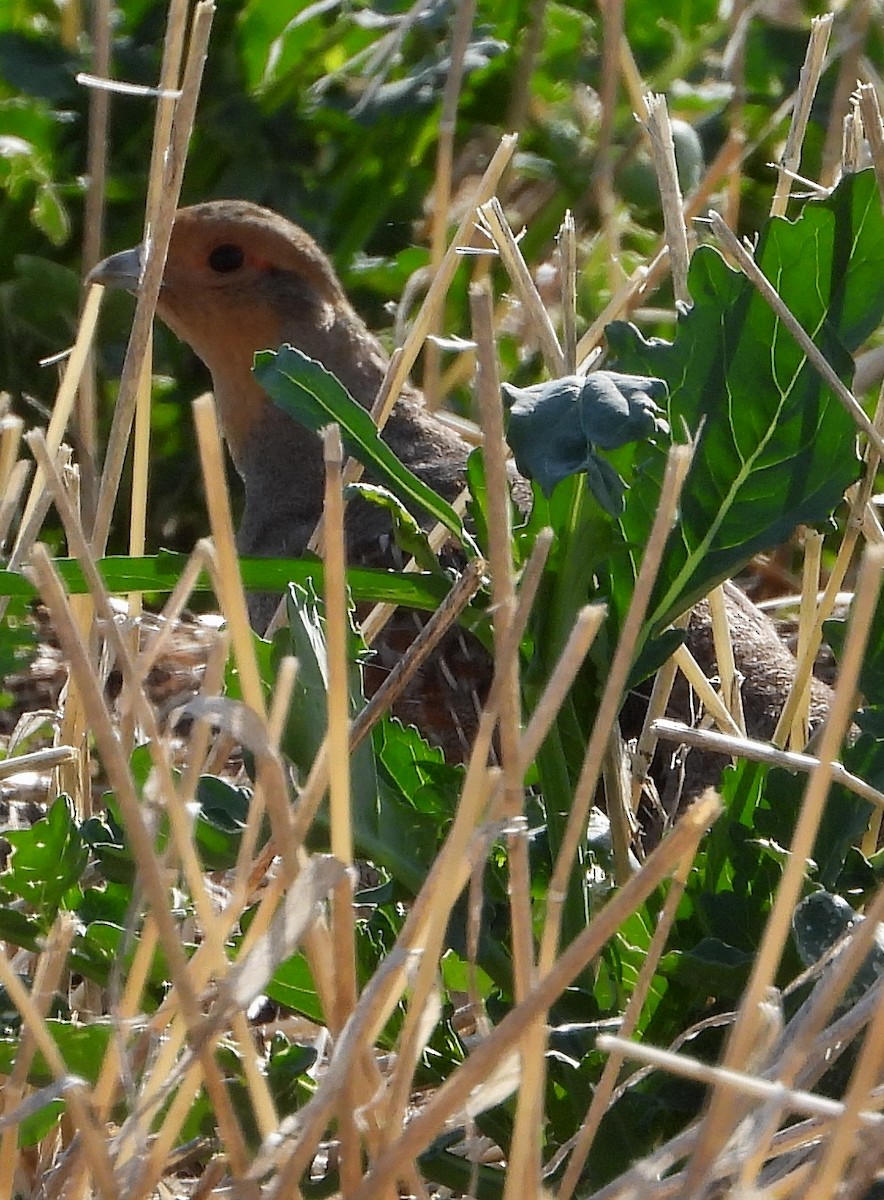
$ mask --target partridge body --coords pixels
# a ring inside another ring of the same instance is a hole
[[[245,201],[215,201],[183,209],[176,215],[157,311],[164,322],[199,355],[211,372],[224,435],[245,489],[245,505],[237,542],[244,556],[297,556],[303,553],[323,508],[323,462],[320,440],[271,403],[251,373],[255,352],[289,343],[326,366],[364,408],[372,406],[387,365],[385,352],[351,306],[327,258],[308,234],[281,216]],[[479,707],[490,681],[490,661],[482,645],[456,631],[447,637],[394,710],[455,760],[469,753]],[[425,409],[418,393],[409,390],[399,397],[383,432],[384,439],[410,469],[446,499],[453,500],[462,488],[469,447],[453,430]],[[794,660],[782,646],[771,621],[747,602],[736,605],[743,628],[751,615],[751,663],[741,664],[747,679],[744,701],[750,732],[769,737],[771,688],[782,703],[788,678],[794,673]],[[350,562],[379,566],[395,566],[387,518],[376,506],[357,501],[348,506],[346,529]],[[370,691],[399,659],[420,628],[419,614],[404,612],[388,628],[376,650]],[[90,278],[107,285],[136,289],[141,271],[141,251],[137,248],[110,257],[96,267]],[[275,608],[276,597],[252,596],[249,603],[253,626],[262,632]],[[708,615],[694,615],[688,637],[708,652]],[[815,692],[814,716],[824,711],[827,697]]]
[[[302,555],[323,508],[324,476],[321,440],[270,402],[251,373],[255,352],[289,343],[323,364],[364,408],[372,407],[389,359],[352,308],[328,260],[310,236],[277,214],[246,202],[220,200],[183,209],[176,215],[157,310],[162,320],[197,353],[210,370],[225,439],[245,490],[245,504],[236,542],[242,555],[273,557]],[[489,656],[477,640],[456,630],[447,636],[393,709],[456,761],[467,755],[490,677]],[[447,500],[453,501],[463,488],[466,459],[471,448],[449,427],[426,411],[418,394],[410,389],[399,397],[382,435],[402,462]],[[353,564],[398,567],[385,512],[358,498],[347,506],[346,527],[348,558]],[[399,611],[381,635],[366,676],[367,689],[373,693],[422,628],[421,616],[413,611]],[[142,252],[137,248],[110,257],[93,270],[91,278],[108,286],[138,287]],[[248,598],[252,625],[262,633],[275,610],[279,597],[255,593]]]

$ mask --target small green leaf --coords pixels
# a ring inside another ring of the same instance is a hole
[[[447,529],[468,549],[472,543],[454,509],[403,465],[382,439],[369,413],[358,404],[334,376],[320,364],[292,346],[286,345],[278,351],[263,351],[256,355],[254,373],[258,381],[275,403],[308,429],[317,432],[329,424],[339,424],[346,453],[355,457],[379,480],[388,486],[404,501],[410,501]]]
[[[66,896],[79,886],[79,882],[88,860],[88,852],[75,823],[66,797],[59,796],[44,817],[28,829],[9,831],[5,835],[13,849],[8,868],[4,875],[4,885],[37,911],[46,923],[50,925]]]
[[[389,489],[365,482],[358,482],[348,486],[344,493],[346,501],[357,496],[368,502],[384,508],[389,512],[392,522],[394,539],[404,553],[414,558],[422,569],[431,573],[439,571],[439,561],[429,544],[428,536],[405,506]]]
[[[667,386],[660,380],[600,371],[586,377],[570,376],[522,389],[505,383],[501,387],[510,406],[508,436],[519,470],[528,478],[535,479],[548,497],[562,479],[585,471],[592,494],[605,510],[616,517],[622,506],[624,483],[611,465],[596,450],[612,451],[628,443],[669,431],[656,400],[664,397]]]
[[[825,891],[811,893],[800,902],[793,917],[793,933],[797,950],[806,967],[814,965],[843,937],[859,926],[865,919],[841,897]],[[868,954],[854,976],[842,1001],[842,1007],[854,1003],[884,975],[884,927],[879,925]],[[838,969],[836,958],[829,969]]]

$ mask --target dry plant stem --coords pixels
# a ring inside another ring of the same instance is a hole
[[[821,74],[834,16],[830,13],[811,20],[811,31],[805,58],[800,74],[789,133],[780,161],[776,191],[771,208],[771,216],[785,216],[791,187],[792,176],[800,167],[801,151],[812,104]]]
[[[565,359],[546,307],[542,300],[497,198],[493,197],[479,208],[479,214],[525,307],[532,332],[536,338],[548,370],[555,377],[565,374]]]
[[[680,820],[669,837],[650,855],[644,866],[611,899],[585,930],[567,947],[548,973],[543,975],[522,1004],[514,1008],[435,1093],[425,1108],[407,1126],[396,1143],[380,1155],[367,1174],[354,1200],[370,1200],[398,1174],[400,1163],[416,1157],[442,1129],[445,1122],[461,1110],[474,1089],[481,1084],[508,1053],[515,1049],[533,1022],[543,1015],[579,973],[593,960],[625,920],[678,865],[686,856],[694,854],[700,839],[721,810],[714,794],[702,797]],[[347,1045],[345,1041],[339,1051],[346,1062]],[[330,1073],[337,1069],[337,1054],[330,1065]],[[353,1037],[359,1033],[354,1020]]]
[[[874,1094],[880,1081],[882,1064],[884,1057],[884,1003],[879,1003],[857,1054],[854,1068],[846,1094],[843,1115],[836,1124],[814,1179],[814,1187],[822,1195],[836,1195],[839,1181],[844,1176],[849,1158],[859,1149],[857,1142],[860,1132],[860,1126],[866,1124],[868,1119],[867,1108],[876,1109],[880,1107],[880,1097]],[[880,1113],[874,1113],[877,1121],[884,1119]]]
[[[519,764],[520,708],[519,652],[511,653],[502,672],[500,657],[506,645],[516,604],[511,538],[512,521],[503,415],[493,328],[493,299],[487,278],[471,287],[470,298],[473,330],[477,348],[477,393],[484,437],[484,454],[489,512],[489,546],[494,614],[494,642],[501,687],[499,734],[508,817],[523,815],[522,773]],[[510,896],[515,996],[517,1000],[526,993],[533,980],[533,945],[530,904],[530,873],[527,840],[521,826],[507,837],[510,878]],[[535,1166],[539,1175],[539,1157]]]
[[[647,120],[646,95],[647,89],[640,72],[626,36],[620,38],[619,53],[620,72],[634,113],[642,123]]]
[[[740,1071],[711,1066],[697,1059],[631,1041],[622,1037],[603,1034],[598,1037],[596,1045],[602,1052],[614,1052],[637,1061],[652,1065],[678,1076],[713,1085],[723,1093],[734,1092],[741,1096],[755,1100],[773,1100],[798,1113],[811,1116],[844,1117],[845,1105],[838,1101],[807,1092],[785,1088],[779,1082],[770,1082]],[[864,1111],[858,1114],[864,1124],[874,1127],[884,1124],[884,1115],[873,1111]],[[817,1186],[816,1181],[814,1195],[821,1196],[832,1194]]]
[[[627,777],[629,769],[624,741],[620,730],[619,721],[615,720],[610,729],[607,744],[603,753],[602,770],[606,810],[609,816],[614,859],[614,875],[618,885],[625,881],[632,869],[630,855],[636,840],[637,825],[631,807],[631,791]]]
[[[213,956],[213,967],[223,975],[227,970],[222,919],[216,919],[204,890],[201,869],[190,838],[190,821],[173,783],[170,768],[153,712],[140,689],[137,695],[139,715],[144,723],[170,821],[174,847],[182,863],[203,929],[204,945]],[[133,689],[134,666],[121,634],[114,622],[108,599],[89,553],[84,535],[46,450],[41,434],[37,430],[28,436],[28,440],[45,473],[64,524],[69,541],[81,563],[99,612],[107,620],[109,634],[123,670],[125,688]],[[268,1127],[275,1127],[275,1116],[265,1080],[247,1065],[247,1074],[256,1111]],[[242,1023],[236,1034],[248,1045],[252,1039],[248,1029]]]
[[[30,999],[34,1013],[42,1028],[43,1036],[49,1036],[45,1021],[53,997],[59,988],[69,952],[76,930],[76,919],[73,914],[62,911],[58,915],[49,933],[45,947],[40,954],[34,971]],[[23,1024],[21,1038],[12,1069],[4,1081],[0,1105],[0,1112],[7,1120],[24,1099],[28,1086],[28,1076],[38,1046],[30,1025]],[[0,1134],[0,1197],[7,1200],[14,1195],[15,1172],[18,1159],[18,1130],[15,1125],[9,1125]]]
[[[14,548],[6,564],[7,571],[18,571],[22,567],[41,528],[52,502],[51,492],[43,484],[41,488],[37,503],[27,524],[20,524]],[[64,469],[70,462],[71,451],[67,445],[61,445],[56,456],[60,469]],[[0,620],[4,616],[8,607],[10,597],[0,597]]]
[[[619,1037],[625,1040],[630,1039],[635,1030],[661,957],[665,949],[693,862],[694,854],[686,855],[676,867],[665,903],[657,920],[654,933],[620,1026]],[[597,1085],[585,1120],[573,1140],[573,1147],[567,1167],[555,1200],[570,1200],[579,1182],[582,1171],[591,1149],[601,1120],[609,1105],[625,1056],[621,1052],[612,1051]]]
[[[484,437],[483,454],[487,481],[489,553],[494,624],[495,654],[504,647],[516,602],[511,546],[511,510],[502,406],[493,329],[493,303],[488,280],[470,290],[472,326],[477,348],[477,393]],[[520,733],[520,686],[517,655],[512,657],[503,683],[500,710],[500,737],[502,764],[506,784],[508,812],[514,816],[522,813],[522,777],[519,771],[518,748]],[[531,947],[530,915],[526,907],[518,920],[514,911],[514,935],[518,944],[515,954],[516,995],[529,984]],[[516,901],[522,884],[529,884],[527,876],[511,881],[511,901]],[[511,860],[511,870],[528,869],[525,860],[518,866]],[[520,858],[524,849],[523,839],[519,838],[522,848],[510,847]],[[527,951],[529,958],[523,960],[522,951]]]
[[[595,319],[579,340],[576,349],[577,367],[578,371],[585,371],[586,361],[604,336],[604,330],[611,322],[638,305],[641,299],[650,289],[650,279],[655,267],[660,268],[660,275],[669,262],[668,247],[658,252],[649,266],[640,265],[620,286],[603,310]]]
[[[676,304],[689,305],[691,300],[687,282],[688,267],[690,258],[682,195],[678,177],[672,133],[665,96],[649,94],[646,100],[648,116],[645,125],[651,144],[661,197],[666,241],[670,255],[670,265]]]
[[[536,757],[554,719],[566,697],[576,675],[603,622],[606,611],[604,605],[587,605],[579,611],[578,615],[558,662],[534,710],[522,737],[520,748],[520,767],[523,774],[528,770]]]
[[[816,601],[820,585],[820,572],[824,535],[808,529],[805,533],[805,548],[802,583],[802,597],[799,614],[797,656],[799,660],[807,655],[815,621]],[[789,748],[799,750],[806,746],[809,736],[810,704],[811,696],[809,683],[801,692],[790,732]]]
[[[0,761],[0,780],[8,779],[26,771],[35,771],[51,769],[76,758],[77,754],[75,747],[68,745],[60,745],[54,747],[19,755]]]
[[[177,1137],[196,1098],[201,1086],[200,1072],[194,1064],[181,1081],[172,1099],[161,1127],[145,1146],[139,1155],[130,1160],[134,1178],[126,1190],[126,1200],[140,1200],[150,1194],[164,1174]],[[158,1188],[156,1194],[162,1194]]]
[[[186,149],[192,127],[214,9],[213,0],[199,0],[194,10],[180,99],[176,103],[170,142],[164,108],[158,109],[152,164],[153,173],[163,167],[162,183],[156,188],[157,206],[150,222],[146,259],[138,291],[134,320],[123,368],[105,459],[92,542],[95,554],[100,557],[105,550],[135,409],[137,389],[162,279],[169,239],[180,192]],[[176,52],[183,35],[183,22],[187,9],[185,0],[179,0],[171,8],[162,70],[177,78]]]
[[[517,647],[506,659],[502,658],[516,604],[511,545],[511,509],[506,465],[507,455],[493,325],[493,302],[488,279],[470,289],[470,300],[473,336],[477,346],[477,390],[484,438],[483,453],[487,480],[489,553],[491,567],[496,673],[500,681],[500,738],[506,813],[509,823],[523,815],[523,793],[519,757],[520,711],[519,659]],[[507,836],[515,1002],[519,1004],[534,982],[534,967],[527,832],[521,819]],[[530,1068],[537,1055],[523,1057],[523,1071],[512,1141],[511,1158],[504,1198],[512,1200],[512,1187],[516,1179],[530,1189],[540,1184],[541,1161],[539,1135],[543,1112],[542,1077],[530,1078]],[[541,1022],[536,1034],[543,1040],[546,1030]]]
[[[727,46],[724,55],[724,76],[731,88],[731,96],[727,110],[729,137],[738,140],[741,144],[745,142],[746,62],[746,41],[749,25],[747,10],[749,0],[735,0],[730,8],[729,21],[730,29]],[[742,183],[741,172],[734,172],[729,178],[726,188],[725,216],[730,228],[738,228]]]
[[[868,33],[871,14],[870,0],[855,0],[844,13],[847,28],[840,31],[841,49],[837,80],[829,108],[829,123],[823,148],[819,181],[826,187],[834,186],[837,181],[842,163],[842,132],[845,119],[849,113],[851,95],[857,83],[864,43]]]
[[[103,256],[104,208],[107,166],[110,97],[103,89],[92,89],[89,95],[86,174],[87,178],[84,212],[82,254],[84,272],[91,270]],[[78,389],[77,412],[77,426],[79,437],[79,464],[83,474],[87,513],[86,522],[90,528],[94,518],[94,505],[97,498],[97,466],[98,436],[96,416],[96,378],[93,359],[90,352]],[[110,71],[112,25],[110,0],[96,0],[91,13],[92,68],[96,75],[107,77]]]
[[[841,156],[841,171],[846,174],[855,174],[861,169],[863,158],[863,128],[858,104],[858,100],[855,96],[851,96],[849,102],[849,110],[843,121]]]
[[[495,658],[495,675],[477,733],[455,820],[444,845],[397,941],[397,952],[419,957],[417,975],[411,982],[411,997],[398,1048],[396,1069],[389,1090],[381,1127],[391,1135],[403,1125],[405,1108],[412,1088],[413,1072],[425,1042],[423,1014],[436,987],[436,976],[450,912],[465,883],[476,855],[470,852],[471,840],[492,786],[499,778],[486,770],[499,702],[508,674],[508,663],[516,656],[541,575],[542,563],[549,548],[548,539],[540,536],[525,573],[519,603],[503,644]],[[389,994],[378,1028],[389,1015],[408,979],[398,970],[391,973]]]
[[[349,743],[351,752],[367,735],[384,713],[388,711],[408,684],[479,589],[486,564],[483,559],[472,559],[466,565],[459,579],[423,627],[408,650],[352,724]]]
[[[807,333],[784,303],[770,282],[757,265],[752,255],[727,227],[716,213],[711,212],[709,219],[714,234],[737,263],[794,338],[810,363],[875,447],[879,454],[884,455],[884,440],[846,385],[841,380]]]
[[[707,751],[763,763],[792,772],[809,773],[818,766],[820,760],[808,754],[778,749],[765,742],[755,741],[744,736],[734,736],[704,729],[697,729],[677,721],[660,718],[653,722],[653,733],[663,740],[681,743]],[[884,809],[884,794],[844,768],[843,764],[837,761],[832,764],[833,780],[880,809]]]
[[[540,970],[544,974],[550,970],[557,955],[563,905],[574,860],[580,840],[584,834],[588,812],[594,796],[604,751],[621,699],[666,538],[673,521],[681,490],[691,459],[692,447],[683,445],[670,448],[658,507],[647,543],[633,594],[613,659],[577,784],[568,821],[549,886],[548,911],[541,944]]]
[[[841,669],[819,747],[820,762],[811,775],[776,898],[733,1030],[728,1040],[723,1066],[733,1070],[746,1061],[756,1036],[757,1015],[767,989],[772,985],[790,929],[791,919],[804,882],[805,863],[810,856],[833,775],[832,769],[849,724],[862,658],[884,568],[884,548],[874,546],[866,551],[859,572],[855,601],[846,638]],[[725,1144],[742,1114],[722,1090],[712,1094],[688,1171],[688,1194],[704,1195],[706,1172]]]
[[[291,703],[291,699],[299,665],[297,659],[292,655],[286,655],[281,658],[274,683],[274,689],[267,721],[267,731],[271,744],[278,749],[285,730],[285,725]]]
[[[577,348],[577,371],[584,371],[586,360],[603,338],[605,328],[610,322],[631,311],[661,282],[669,266],[669,253],[665,245],[656,249],[648,266],[639,266],[619,288],[604,309],[580,338]],[[685,205],[685,219],[691,219],[699,214],[722,180],[731,174],[743,155],[745,148],[742,142],[730,139],[724,144],[706,173],[700,187],[687,198]]]
[[[146,542],[147,504],[150,455],[150,424],[152,337],[149,336],[137,389],[133,450],[133,469],[130,510],[129,539],[129,554],[135,557],[143,557]],[[137,616],[141,610],[141,593],[130,593],[128,599],[130,616]]]
[[[452,173],[457,110],[463,78],[464,59],[469,43],[475,12],[475,0],[467,0],[455,7],[451,42],[450,63],[442,98],[433,192],[430,237],[430,272],[436,272],[444,257],[452,182]],[[425,346],[423,390],[427,406],[433,410],[441,403],[440,386],[440,351],[437,344],[430,339]],[[434,334],[439,332],[439,314],[432,325]]]
[[[171,979],[188,1026],[193,1027],[200,1018],[197,997],[192,988],[178,928],[171,914],[165,884],[151,834],[146,825],[126,760],[109,716],[86,649],[78,633],[66,596],[45,547],[39,544],[33,549],[31,571],[49,609],[64,653],[78,682],[90,723],[110,782],[119,803],[141,880],[168,962]],[[241,1174],[246,1165],[245,1145],[210,1046],[206,1044],[200,1051],[200,1062],[208,1091],[216,1111],[223,1140],[235,1173]]]
[[[339,427],[331,424],[323,432],[325,479],[325,522],[324,591],[328,666],[327,715],[329,766],[329,785],[332,853],[348,866],[353,860],[350,802],[348,662],[347,639],[349,624],[347,605],[344,517],[341,473],[343,464],[343,451]]]
[[[641,733],[633,756],[632,771],[633,780],[630,804],[632,812],[636,814],[640,802],[643,784],[646,779],[656,751],[658,736],[653,724],[665,714],[678,669],[678,665],[674,656],[670,656],[656,673]],[[689,619],[689,614],[683,614],[674,624],[674,628],[685,628]]]
[[[167,600],[160,615],[158,632],[138,655],[135,666],[136,672],[140,678],[146,678],[158,657],[166,648],[173,635],[175,627],[188,600],[197,583],[200,573],[207,567],[204,546],[199,542],[190,555]]]
[[[22,434],[24,429],[24,422],[21,418],[11,414],[7,414],[0,417],[0,495],[5,495],[11,479],[14,468],[18,460]]]
[[[398,1043],[396,1069],[390,1082],[381,1120],[384,1146],[392,1143],[405,1123],[405,1113],[414,1082],[413,1076],[427,1037],[425,1014],[433,1004],[438,985],[438,966],[450,914],[467,880],[471,858],[469,854],[470,840],[476,830],[496,775],[489,771],[474,753],[461,795],[453,828],[439,859],[452,860],[444,873],[435,863],[397,942],[397,948],[404,956],[402,973],[390,977],[388,995],[377,997],[385,1019],[406,987],[410,985],[408,1011]],[[487,711],[481,719],[476,738],[477,750],[484,751],[486,762],[493,729],[493,715]],[[378,1024],[376,1020],[366,1044],[373,1040]],[[459,860],[454,863],[454,853],[448,846],[459,848]]]
[[[97,321],[102,289],[94,284],[89,290],[79,323],[76,341],[71,351],[62,381],[57,394],[46,435],[47,443],[53,456],[58,452],[75,400],[77,389],[86,359],[90,351]],[[27,551],[28,547],[22,545],[23,535],[38,508],[44,483],[41,473],[36,471],[28,498],[21,520],[19,534],[13,553]]]
[[[232,643],[239,673],[244,701],[262,718],[265,714],[265,706],[244,593],[241,583],[219,427],[213,398],[208,392],[192,402],[210,523],[218,565],[217,585],[221,607],[230,629]]]
[[[875,87],[867,82],[859,86],[857,93],[864,131],[869,147],[881,197],[884,204],[884,126]]]
[[[741,684],[742,678],[737,675],[732,642],[724,596],[723,586],[719,585],[708,596],[712,627],[714,646],[722,697],[727,708],[740,732],[745,735],[746,730],[742,704]]]
[[[347,606],[344,517],[342,486],[343,450],[339,426],[331,425],[323,431],[325,487],[324,589],[328,667],[327,712],[327,735],[332,854],[349,866],[353,861],[349,742],[348,641],[349,621]],[[331,917],[335,988],[334,1007],[329,1019],[333,1034],[339,1034],[356,1003],[355,948],[352,882],[348,876],[332,893]],[[349,1075],[341,1092],[337,1115],[340,1142],[342,1195],[349,1196],[358,1184],[361,1171],[360,1141],[354,1120],[360,1094],[355,1071]]]
[[[103,1121],[107,1121],[122,1081],[122,1065],[127,1055],[125,1032],[128,1023],[132,1022],[142,1010],[142,1001],[157,947],[158,935],[156,924],[148,914],[145,920],[135,953],[126,973],[125,985],[117,1003],[112,1005],[113,1018],[117,1028],[115,1038],[108,1048],[94,1091],[94,1101],[98,1118]]]
[[[0,548],[5,546],[11,524],[19,509],[21,496],[30,473],[32,464],[26,460],[19,460],[12,469],[7,486],[2,490],[0,504]],[[5,609],[5,603],[0,609],[0,616]]]
[[[201,919],[209,930],[215,922],[204,892],[202,872],[191,841],[189,823],[178,800],[169,762],[153,710],[141,689],[141,680],[135,676],[135,667],[122,633],[114,619],[108,596],[90,553],[77,513],[73,509],[61,479],[50,457],[41,431],[33,430],[25,437],[43,472],[64,526],[69,546],[78,559],[91,594],[86,598],[105,622],[109,642],[115,652],[123,674],[123,687],[136,697],[137,714],[144,724],[163,799],[170,817],[174,842],[182,862]],[[77,621],[80,643],[85,644],[85,631],[83,621]],[[77,613],[74,602],[85,597],[73,597],[69,605],[70,614],[76,619]],[[73,675],[70,684],[79,690],[79,679]],[[83,721],[89,721],[88,706],[83,706]]]
[[[576,226],[573,214],[569,209],[565,214],[558,236],[559,255],[562,280],[562,315],[565,373],[570,375],[577,372],[577,359],[576,311],[577,293],[577,261]]]
[[[0,983],[21,1015],[23,1025],[29,1032],[57,1081],[65,1084],[65,1097],[68,1108],[82,1140],[84,1152],[97,1190],[106,1200],[116,1200],[118,1193],[108,1152],[105,1132],[96,1121],[89,1090],[83,1081],[70,1075],[55,1040],[50,1034],[37,1006],[5,954],[0,954]]]
[[[379,413],[372,409],[372,415],[381,429],[396,400],[402,391],[415,360],[432,328],[451,283],[460,260],[459,248],[470,241],[475,221],[474,211],[486,202],[493,194],[515,151],[517,139],[514,133],[503,137],[484,174],[439,267],[398,357],[384,381],[387,395],[383,409]]]
[[[84,205],[83,240],[83,267],[87,273],[102,258],[105,186],[107,162],[110,97],[105,89],[91,89],[89,96],[88,140],[87,149],[87,184]],[[93,50],[92,69],[95,76],[108,77],[110,73],[111,51],[111,0],[97,0],[92,9],[91,37]],[[87,445],[92,452],[95,448],[94,431],[81,425]]]
[[[881,888],[868,908],[863,922],[852,930],[837,958],[831,957],[829,968],[815,988],[811,996],[792,1021],[782,1037],[783,1051],[777,1058],[775,1076],[780,1086],[811,1085],[813,1077],[807,1068],[809,1064],[817,1065],[813,1075],[818,1076],[832,1065],[830,1050],[831,1036],[824,1045],[819,1045],[819,1036],[873,944],[884,910],[884,888]],[[752,1152],[742,1163],[741,1177],[747,1187],[751,1185],[761,1171],[780,1119],[780,1108],[771,1106],[765,1126],[757,1131]],[[877,998],[869,996],[863,998],[863,1005],[872,1000],[876,1015],[880,1008],[881,989],[879,984]],[[841,1046],[851,1041],[849,1033],[839,1033],[834,1035]]]

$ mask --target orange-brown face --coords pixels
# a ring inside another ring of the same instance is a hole
[[[347,304],[330,264],[313,240],[302,230],[271,211],[246,202],[219,200],[183,209],[176,215],[157,310],[163,321],[201,357],[211,371],[222,423],[234,457],[238,462],[247,437],[269,402],[250,374],[255,354],[262,349],[276,349],[287,340],[316,355],[316,338],[334,323],[336,307]],[[134,287],[134,251],[113,256],[93,270],[92,279],[111,285]]]

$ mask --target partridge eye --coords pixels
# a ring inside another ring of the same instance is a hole
[[[233,272],[241,268],[244,262],[244,253],[240,246],[233,244],[223,244],[213,249],[209,255],[208,262],[212,270],[221,274]]]

